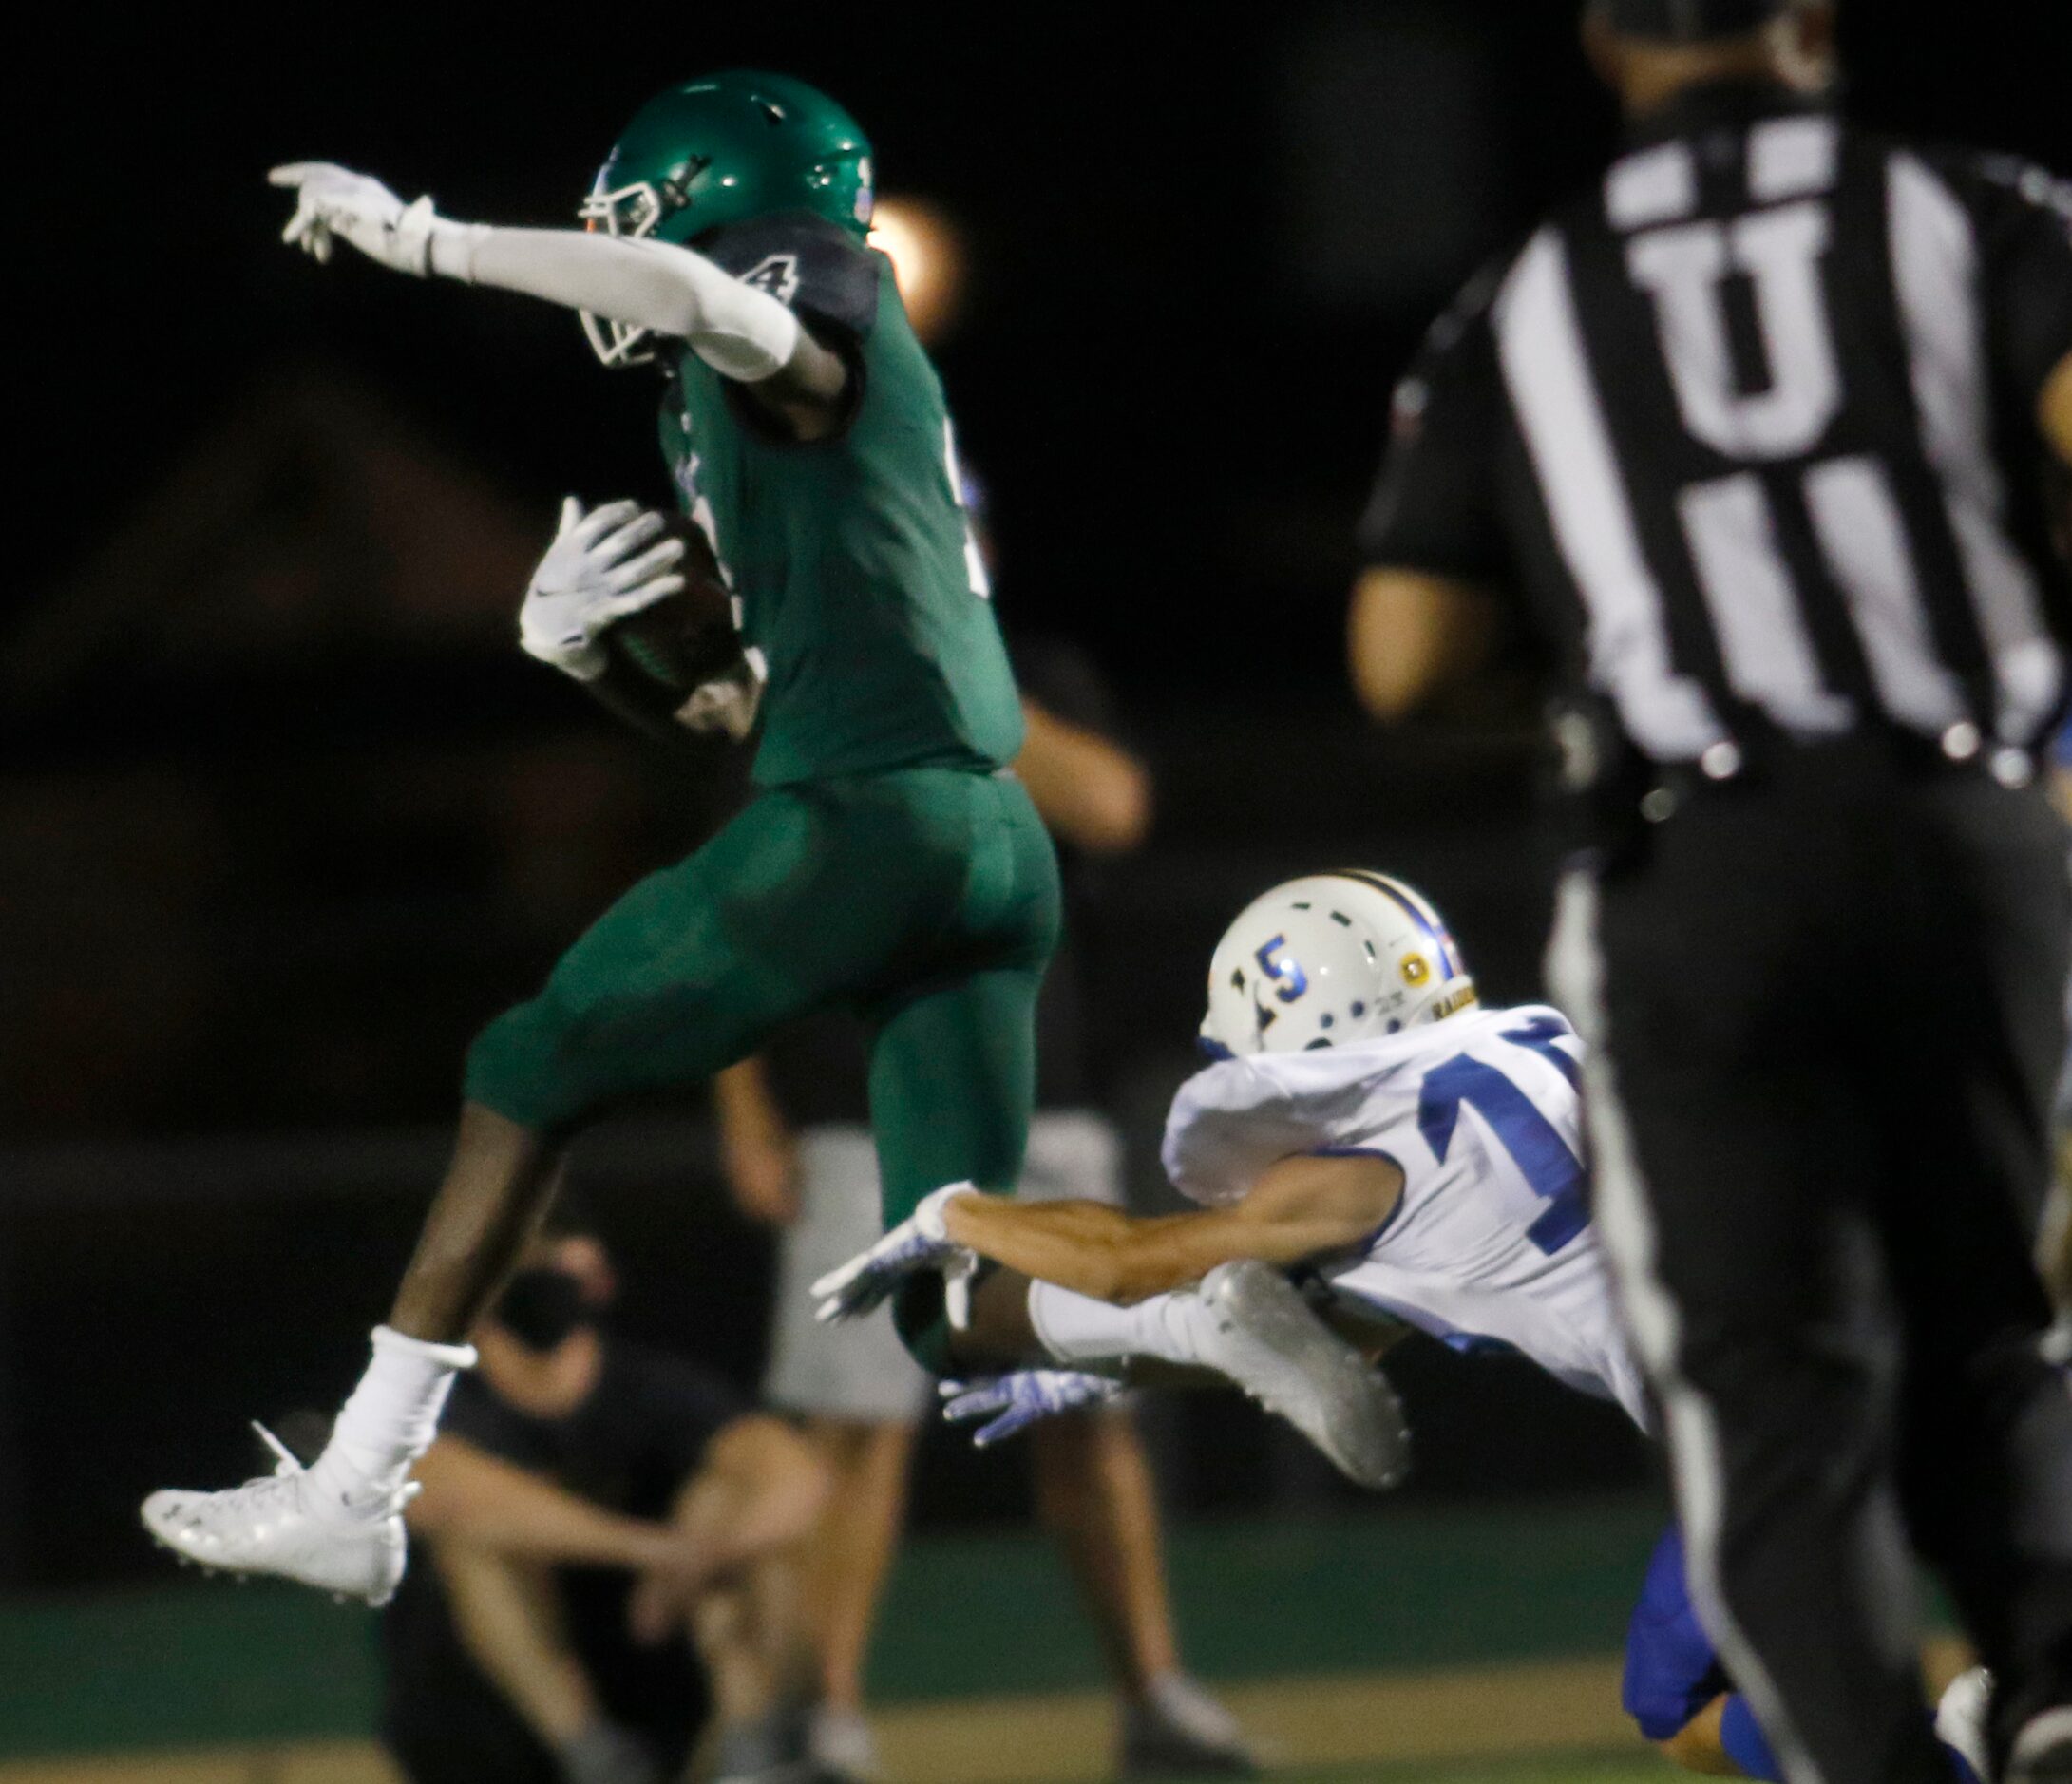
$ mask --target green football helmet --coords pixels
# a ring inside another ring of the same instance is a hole
[[[872,146],[853,119],[828,97],[795,78],[751,71],[730,71],[673,86],[642,105],[614,145],[579,213],[588,227],[623,237],[654,237],[681,245],[720,225],[772,213],[802,210],[825,218],[863,240],[868,234],[874,200]],[[582,321],[593,347],[607,367],[637,363],[654,357],[648,331],[583,313]]]

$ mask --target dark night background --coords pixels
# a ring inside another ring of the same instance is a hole
[[[415,1224],[465,1039],[641,867],[682,852],[720,808],[728,775],[665,767],[509,647],[508,621],[561,494],[663,496],[647,373],[600,373],[570,317],[522,298],[404,281],[352,257],[323,271],[276,242],[289,206],[262,179],[278,160],[341,160],[461,218],[549,224],[568,218],[622,120],[652,88],[712,66],[770,66],[827,86],[874,135],[883,189],[936,200],[964,231],[974,276],[960,324],[939,352],[965,448],[992,487],[1006,619],[1080,641],[1106,664],[1162,784],[1156,842],[1112,875],[1097,947],[1113,1094],[1141,1138],[1185,1064],[1201,961],[1228,911],[1278,875],[1355,857],[1422,880],[1501,998],[1533,990],[1544,872],[1529,812],[1531,700],[1494,697],[1384,741],[1359,724],[1340,664],[1351,527],[1378,451],[1387,389],[1428,319],[1469,271],[1609,154],[1617,120],[1582,64],[1569,0],[1291,1],[1269,8],[754,8],[276,12],[259,30],[208,13],[137,19],[80,8],[16,65],[11,522],[0,666],[0,1584],[102,1576],[147,1567],[126,1509],[146,1486],[242,1471],[241,1417],[342,1388]],[[2061,0],[1857,4],[1844,14],[1852,109],[1877,124],[2072,163],[2072,9]],[[749,1370],[760,1342],[764,1246],[719,1202],[694,1125],[600,1142],[589,1188],[631,1266],[629,1318]],[[1501,1370],[1473,1376],[1492,1419],[1459,1419],[1430,1450],[1422,1491],[1632,1480],[1641,1464],[1618,1424]],[[1165,1433],[1175,1492],[1199,1508],[1315,1498],[1315,1473],[1263,1440],[1208,1444],[1190,1412]],[[937,1514],[1010,1507],[1002,1471],[959,1462],[923,1497]],[[1412,1398],[1461,1391],[1444,1358],[1411,1378]],[[34,1452],[36,1507],[6,1458]]]

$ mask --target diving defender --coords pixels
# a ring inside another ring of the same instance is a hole
[[[1656,1435],[1655,1409],[1621,1322],[1586,1198],[1582,1040],[1552,1007],[1487,1008],[1440,914],[1412,887],[1379,873],[1345,871],[1300,879],[1262,896],[1234,921],[1212,957],[1202,1044],[1215,1060],[1179,1090],[1163,1146],[1168,1176],[1199,1210],[1144,1221],[1093,1203],[1015,1204],[947,1190],[924,1203],[912,1224],[827,1281],[830,1312],[883,1293],[931,1243],[937,1268],[966,1251],[1001,1267],[974,1294],[975,1324],[1002,1354],[1039,1360],[953,1398],[953,1418],[991,1417],[979,1441],[996,1441],[1058,1410],[1105,1398],[1133,1368],[1213,1368],[1229,1342],[1217,1330],[1231,1308],[1249,1308],[1252,1334],[1277,1333],[1319,1378],[1357,1376],[1372,1356],[1416,1330],[1472,1354],[1498,1346],[1525,1356],[1569,1388],[1620,1405],[1643,1431]],[[1705,1774],[1778,1780],[1785,1773],[1692,1607],[1682,1539],[1672,1528],[1654,1554],[1629,1632],[1624,1702],[1643,1733],[1681,1766]],[[1946,1776],[1975,1784],[1984,1770],[1983,1702],[1974,1689],[1951,1694]],[[1336,1427],[1303,1427],[1327,1452],[1357,1429],[1341,1418]]]

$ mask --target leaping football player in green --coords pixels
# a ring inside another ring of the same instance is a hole
[[[272,174],[298,199],[285,237],[325,261],[338,239],[393,270],[512,290],[576,309],[607,366],[655,360],[666,374],[660,444],[697,535],[700,574],[730,588],[739,638],[682,686],[653,636],[613,629],[685,589],[687,541],[632,502],[565,510],[520,615],[521,644],[638,722],[747,734],[761,709],[756,799],[694,856],[637,885],[569,949],[538,996],[492,1022],[470,1048],[456,1152],[366,1372],[318,1459],[222,1492],[155,1492],[143,1507],[147,1528],[181,1556],[221,1570],[279,1575],[380,1604],[406,1565],[402,1508],[455,1374],[474,1360],[466,1340],[552,1199],[569,1139],[627,1096],[711,1078],[796,1015],[846,1003],[872,1032],[869,1097],[889,1238],[867,1262],[895,1275],[907,1249],[935,1262],[897,1289],[896,1322],[918,1360],[937,1373],[991,1358],[983,1331],[953,1338],[952,1319],[975,1284],[942,1266],[931,1211],[951,1192],[1012,1190],[1022,1163],[1034,1092],[1034,1004],[1060,923],[1056,864],[1042,823],[1009,767],[1023,741],[1020,709],[960,488],[940,382],[910,329],[887,258],[868,249],[872,150],[852,119],[825,96],[785,77],[732,72],[672,87],[640,110],[603,164],[577,232],[461,225],[344,167],[298,162]],[[1370,1396],[1312,1365],[1314,1347],[1280,1315],[1254,1336],[1233,1313],[1219,1371],[1304,1428],[1371,1422]],[[982,1283],[988,1308],[1018,1306],[1027,1282],[998,1272]]]
[[[873,1033],[869,1090],[888,1226],[946,1183],[1009,1190],[1020,1170],[1034,1089],[1033,1008],[1060,919],[1055,862],[1042,824],[1008,768],[1022,740],[1017,696],[960,500],[951,430],[939,380],[909,327],[887,259],[866,247],[874,187],[869,142],[839,105],[789,78],[732,72],[671,88],[639,110],[599,174],[580,232],[461,225],[368,178],[321,162],[275,170],[298,201],[286,236],[324,261],[338,239],[391,269],[515,291],[577,309],[606,365],[655,360],[665,373],[660,441],[681,498],[732,589],[746,658],[684,705],[740,733],[759,693],[764,731],[753,767],[758,795],[701,850],[635,887],[569,949],[538,996],[491,1022],[469,1051],[456,1153],[366,1372],[318,1461],[224,1492],[157,1492],[143,1509],[151,1533],[188,1559],[238,1572],[277,1574],[381,1604],[405,1566],[401,1508],[475,1323],[550,1201],[570,1135],[627,1096],[707,1079],[804,1012],[842,1002],[863,1011]],[[613,622],[682,588],[683,541],[630,503],[584,513],[572,502],[524,603],[523,648],[606,693],[624,669],[602,641]],[[903,1310],[903,1333],[924,1364],[946,1362],[941,1290]]]

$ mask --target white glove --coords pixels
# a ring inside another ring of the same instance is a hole
[[[282,235],[284,242],[300,246],[320,262],[329,262],[333,237],[340,237],[366,255],[390,268],[422,277],[429,273],[433,234],[455,227],[437,216],[428,196],[407,205],[380,181],[329,162],[297,162],[276,167],[268,175],[270,184],[296,190],[296,208]]]
[[[536,569],[520,616],[521,645],[527,654],[582,681],[594,680],[605,671],[605,657],[597,640],[613,621],[655,604],[685,587],[685,578],[671,568],[684,556],[685,541],[673,537],[652,545],[667,524],[662,515],[629,500],[608,503],[586,514],[576,497],[564,498],[557,535]]]
[[[944,1381],[938,1388],[944,1400],[943,1416],[951,1422],[965,1422],[996,1414],[973,1435],[974,1447],[985,1448],[1014,1435],[1042,1418],[1110,1402],[1123,1392],[1122,1382],[1103,1375],[1078,1370],[1033,1369],[966,1383]]]
[[[946,1279],[946,1300],[951,1325],[960,1331],[968,1324],[970,1279],[979,1262],[976,1254],[949,1240],[944,1224],[944,1209],[955,1199],[979,1193],[973,1184],[960,1183],[933,1192],[909,1216],[866,1251],[814,1282],[809,1292],[820,1300],[815,1317],[824,1323],[861,1317],[887,1300],[907,1277],[926,1271],[940,1272]]]

